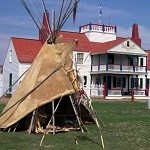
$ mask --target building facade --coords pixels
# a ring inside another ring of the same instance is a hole
[[[147,74],[148,76],[147,63],[147,59],[148,55],[141,47],[141,41],[138,34],[138,26],[135,24],[133,25],[132,38],[125,38],[127,39],[120,38],[120,39],[116,37],[116,27],[110,26],[91,24],[90,24],[80,27],[80,31],[86,35],[91,42],[100,42],[101,44],[98,50],[92,51],[90,56],[91,62],[91,67],[89,71],[90,75],[88,80],[90,80],[90,84],[86,85],[89,96],[101,96],[105,97],[116,96],[120,97],[125,96],[129,96],[133,95],[139,97],[147,96],[148,85],[148,81]]]
[[[90,23],[79,27],[79,32],[62,31],[58,34],[62,35],[65,41],[75,40],[76,38],[77,43],[74,49],[73,55],[74,65],[74,69],[78,70],[83,80],[83,87],[89,96],[95,96],[107,98],[112,97],[118,97],[129,96],[146,97],[149,78],[148,72],[148,53],[141,48],[141,39],[139,38],[138,27],[137,23],[133,25],[132,38],[127,38],[117,37],[117,26],[109,26],[102,24],[94,24]],[[45,41],[46,40],[42,38],[41,33],[43,30],[42,28],[39,32],[39,40],[34,39],[16,38],[15,37],[11,38],[8,49],[3,68],[3,92],[10,88],[7,93],[13,93],[21,82],[23,78],[24,73],[30,66],[33,61],[40,50]],[[43,25],[47,27],[45,15],[43,15]],[[16,82],[15,86],[11,87],[15,82]]]

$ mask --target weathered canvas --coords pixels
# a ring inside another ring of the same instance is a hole
[[[18,88],[4,109],[0,117],[0,128],[7,128],[12,125],[14,124],[27,115],[37,108],[58,98],[62,96],[64,96],[75,93],[76,90],[78,90],[78,84],[77,82],[75,73],[72,67],[73,62],[72,60],[73,48],[75,44],[75,42],[68,42],[64,43],[50,44],[45,43],[26,74],[24,78],[20,84]]]

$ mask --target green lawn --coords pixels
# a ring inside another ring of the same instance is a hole
[[[102,101],[100,102],[93,102],[93,106],[99,116],[105,125],[107,127],[103,127],[103,136],[106,150],[150,150],[150,111],[147,107],[147,103],[141,102],[115,102]],[[84,134],[79,131],[63,133],[61,133],[54,135],[50,134],[45,136],[45,138],[42,147],[39,146],[42,136],[42,134],[29,134],[26,132],[10,133],[4,132],[0,132],[0,149],[5,150],[10,150],[8,149],[15,150],[101,150],[102,148],[98,130],[97,130],[95,125],[88,126],[88,128],[91,133],[84,133]],[[78,141],[78,146],[74,142],[74,137],[77,137]],[[3,110],[3,105],[0,105],[0,110]]]

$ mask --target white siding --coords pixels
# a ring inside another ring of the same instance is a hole
[[[80,72],[80,74],[82,77],[86,76],[87,78],[87,84],[85,88],[85,90],[89,96],[90,92],[90,87],[89,87],[91,83],[90,84],[91,80],[90,76],[91,66],[91,58],[90,53],[86,52],[84,52],[84,57],[83,64],[79,65],[77,65],[77,70],[81,71]],[[78,53],[74,51],[73,54],[73,55],[75,59],[75,55]],[[75,66],[74,67],[75,69]]]
[[[102,43],[114,40],[116,40],[116,34],[109,33],[105,33],[104,35],[104,33],[96,32],[89,32],[85,33],[85,34],[89,40],[89,41],[94,42],[98,42]]]
[[[31,65],[31,63],[20,63],[19,68],[19,78],[21,76],[26,72],[27,72],[28,69]],[[18,81],[20,82],[22,80],[24,76]]]
[[[9,85],[9,75],[12,74],[12,85],[19,77],[19,63],[15,52],[14,47],[12,43],[12,42],[11,40],[7,51],[6,57],[4,62],[3,71],[3,91],[4,93],[7,89],[8,91]],[[16,84],[12,89],[12,92],[14,92],[17,86]],[[11,60],[10,58],[10,54],[12,55]],[[10,52],[11,50],[11,54]]]

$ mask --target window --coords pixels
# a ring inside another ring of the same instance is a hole
[[[122,79],[121,77],[113,77],[113,86],[114,88],[119,87],[121,87]]]
[[[113,77],[113,87],[116,88],[116,77]]]
[[[117,87],[121,87],[121,78],[117,78],[116,83]]]
[[[131,88],[138,88],[139,86],[139,78],[135,77],[133,78],[131,78]]]
[[[9,92],[12,92],[12,86],[11,88],[12,84],[12,73],[10,73],[9,76]]]
[[[12,50],[10,50],[9,55],[9,63],[12,63]]]
[[[138,88],[139,86],[139,78],[135,78],[134,83],[134,87]]]
[[[99,85],[101,84],[101,78],[100,77],[96,77],[96,84]]]
[[[143,78],[140,78],[140,88],[143,88]]]
[[[143,66],[143,58],[140,58],[140,66]]]
[[[139,58],[137,57],[133,57],[134,65],[137,66],[139,62]]]
[[[113,77],[113,88],[120,87],[122,87],[122,77]],[[123,77],[123,88],[126,88],[126,77]]]
[[[3,73],[3,68],[4,67],[0,66],[0,73]]]
[[[112,54],[108,54],[108,64],[114,64],[114,55]]]
[[[149,87],[150,79],[147,78],[146,81],[146,87]]]
[[[126,88],[126,77],[123,77],[123,88]]]
[[[77,53],[77,64],[83,64],[84,53]]]
[[[129,57],[128,60],[128,64],[132,66],[133,64],[133,57]]]
[[[127,41],[127,47],[130,47],[130,43],[131,42]]]
[[[87,84],[87,76],[83,76],[84,82],[84,86],[88,85]]]

